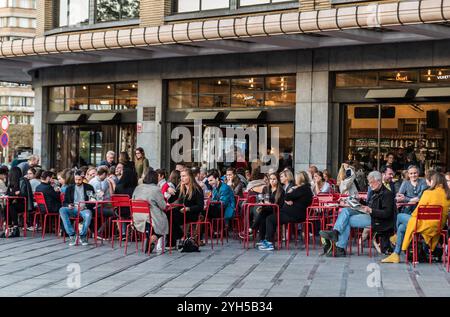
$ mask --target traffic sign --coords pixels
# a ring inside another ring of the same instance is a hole
[[[4,148],[8,147],[9,141],[9,137],[8,133],[4,132],[3,132],[0,137],[0,143],[3,148]]]
[[[3,131],[7,131],[7,130],[9,127],[9,120],[7,116],[2,116],[0,124],[1,128]]]

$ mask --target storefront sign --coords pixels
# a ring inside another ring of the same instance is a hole
[[[143,131],[143,124],[141,123],[137,123],[137,133],[142,133]]]
[[[156,107],[143,107],[143,121],[155,121],[155,119]]]

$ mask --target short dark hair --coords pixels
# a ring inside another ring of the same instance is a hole
[[[157,172],[153,170],[149,170],[143,180],[143,183],[146,184],[157,184],[158,182],[158,176]]]
[[[220,175],[218,171],[214,169],[210,170],[209,169],[207,176],[208,179],[211,175],[212,176],[216,179],[220,179]]]
[[[9,171],[8,167],[4,165],[2,166],[0,166],[0,175],[7,175]]]
[[[385,165],[380,168],[380,173],[384,174],[385,173],[386,173],[388,169],[392,169],[390,170],[394,171],[392,167],[391,166],[387,166]]]
[[[98,168],[97,171],[97,175],[109,174],[108,173],[108,168],[104,166],[102,166]]]
[[[42,179],[46,179],[48,177],[52,178],[54,174],[53,172],[49,171],[43,171],[40,178]]]
[[[158,175],[159,176],[163,176],[165,179],[167,176],[167,174],[165,169],[157,169],[156,172]]]
[[[36,175],[36,169],[32,167],[28,169],[30,171],[34,174],[32,175]]]
[[[75,170],[74,177],[77,176],[84,177],[84,173],[80,170],[77,170],[76,172]]]
[[[35,178],[39,179],[40,177],[41,179],[41,176],[44,171],[43,169],[38,169],[35,175]]]

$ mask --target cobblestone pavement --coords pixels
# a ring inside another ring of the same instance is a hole
[[[364,255],[354,255],[343,258],[327,258],[319,255],[320,249],[312,250],[309,257],[303,249],[295,248],[293,244],[291,250],[265,252],[253,249],[245,250],[239,242],[232,240],[211,250],[209,246],[202,247],[200,253],[181,253],[177,251],[160,255],[153,254],[149,256],[135,253],[134,245],[128,250],[129,254],[124,257],[124,247],[112,249],[108,241],[96,248],[92,243],[88,246],[69,246],[53,236],[47,236],[44,241],[40,238],[23,238],[1,239],[0,244],[0,296],[167,296],[176,297],[211,296],[215,297],[266,296],[325,296],[375,297],[392,296],[450,296],[450,273],[446,272],[442,264],[420,264],[415,267],[405,264],[380,264],[380,255],[369,259],[366,248]],[[77,263],[81,272],[79,281],[76,274]],[[79,282],[79,288],[71,288]]]

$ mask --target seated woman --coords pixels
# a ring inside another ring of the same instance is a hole
[[[150,253],[153,249],[157,240],[168,234],[169,230],[168,220],[165,214],[166,203],[160,189],[157,185],[158,181],[158,177],[156,171],[149,169],[143,180],[143,184],[137,186],[132,196],[133,200],[145,200],[149,202],[151,215],[152,229],[153,233],[151,237],[149,237],[150,226],[149,223],[149,218],[147,214],[133,214],[133,223],[136,230],[146,233],[147,237],[145,248],[146,253],[150,246]],[[158,243],[160,248],[163,244]],[[136,174],[130,169],[131,173]]]
[[[285,201],[282,208],[281,208],[279,217],[280,225],[290,223],[298,223],[306,220],[306,213],[307,207],[311,205],[313,197],[313,195],[309,178],[305,171],[296,173],[296,186],[288,190],[285,196]],[[277,216],[274,213],[266,218],[266,234],[265,239],[261,243],[259,250],[269,251],[274,250],[273,243],[272,244],[274,234],[277,229]]]
[[[243,185],[240,180],[236,173],[236,170],[233,168],[228,168],[226,171],[226,184],[230,186],[233,190],[234,195],[237,196],[242,197],[243,195]]]
[[[397,203],[417,203],[420,199],[423,193],[428,187],[425,179],[419,178],[419,170],[417,166],[411,165],[408,169],[408,180],[403,181],[396,198]],[[402,213],[411,214],[415,208],[415,206],[405,206],[399,210]]]
[[[318,172],[314,174],[314,186],[313,191],[315,195],[317,195],[323,193],[330,193],[331,191],[331,187],[329,183],[325,181],[324,176],[324,175],[322,172],[318,171]]]
[[[176,247],[176,241],[183,237],[183,231],[181,228],[184,223],[184,217],[183,213],[186,212],[186,223],[197,221],[201,212],[204,210],[204,199],[203,190],[198,185],[190,168],[184,168],[180,173],[181,180],[176,190],[175,194],[168,199],[168,203],[181,204],[186,208],[175,207],[172,211],[172,244],[170,247]],[[166,217],[170,217],[170,213],[168,213]]]
[[[447,220],[448,210],[450,206],[450,190],[446,182],[444,175],[435,171],[428,171],[426,174],[426,181],[430,188],[424,191],[422,196],[418,202],[418,206],[434,205],[442,206],[443,208],[441,225],[444,226]],[[417,213],[418,207],[414,211],[411,215],[403,213],[397,215],[397,223],[398,225],[396,246],[394,252],[389,256],[381,261],[383,263],[400,263],[400,250],[406,251],[408,248],[412,238],[412,234],[416,225]],[[417,225],[416,232],[421,234],[428,246],[429,245],[433,251],[439,241],[441,228],[437,228],[435,221],[421,220]]]
[[[284,203],[284,198],[285,194],[279,179],[278,173],[269,173],[269,179],[270,185],[264,188],[263,192],[266,197],[269,196],[269,202],[273,204],[277,204],[281,210]],[[257,246],[261,245],[266,235],[266,218],[274,213],[273,207],[260,207],[255,210],[254,215],[254,222],[252,226],[252,230],[259,230],[259,241],[257,244]]]
[[[127,195],[131,198],[132,197],[137,185],[137,177],[131,169],[124,169],[122,175],[120,179],[115,187],[114,194],[121,195]],[[120,217],[122,219],[130,219],[130,211],[128,207],[121,207],[120,210],[116,210],[116,217]],[[123,223],[121,232],[122,234],[122,240],[126,239],[125,238],[125,223]]]

